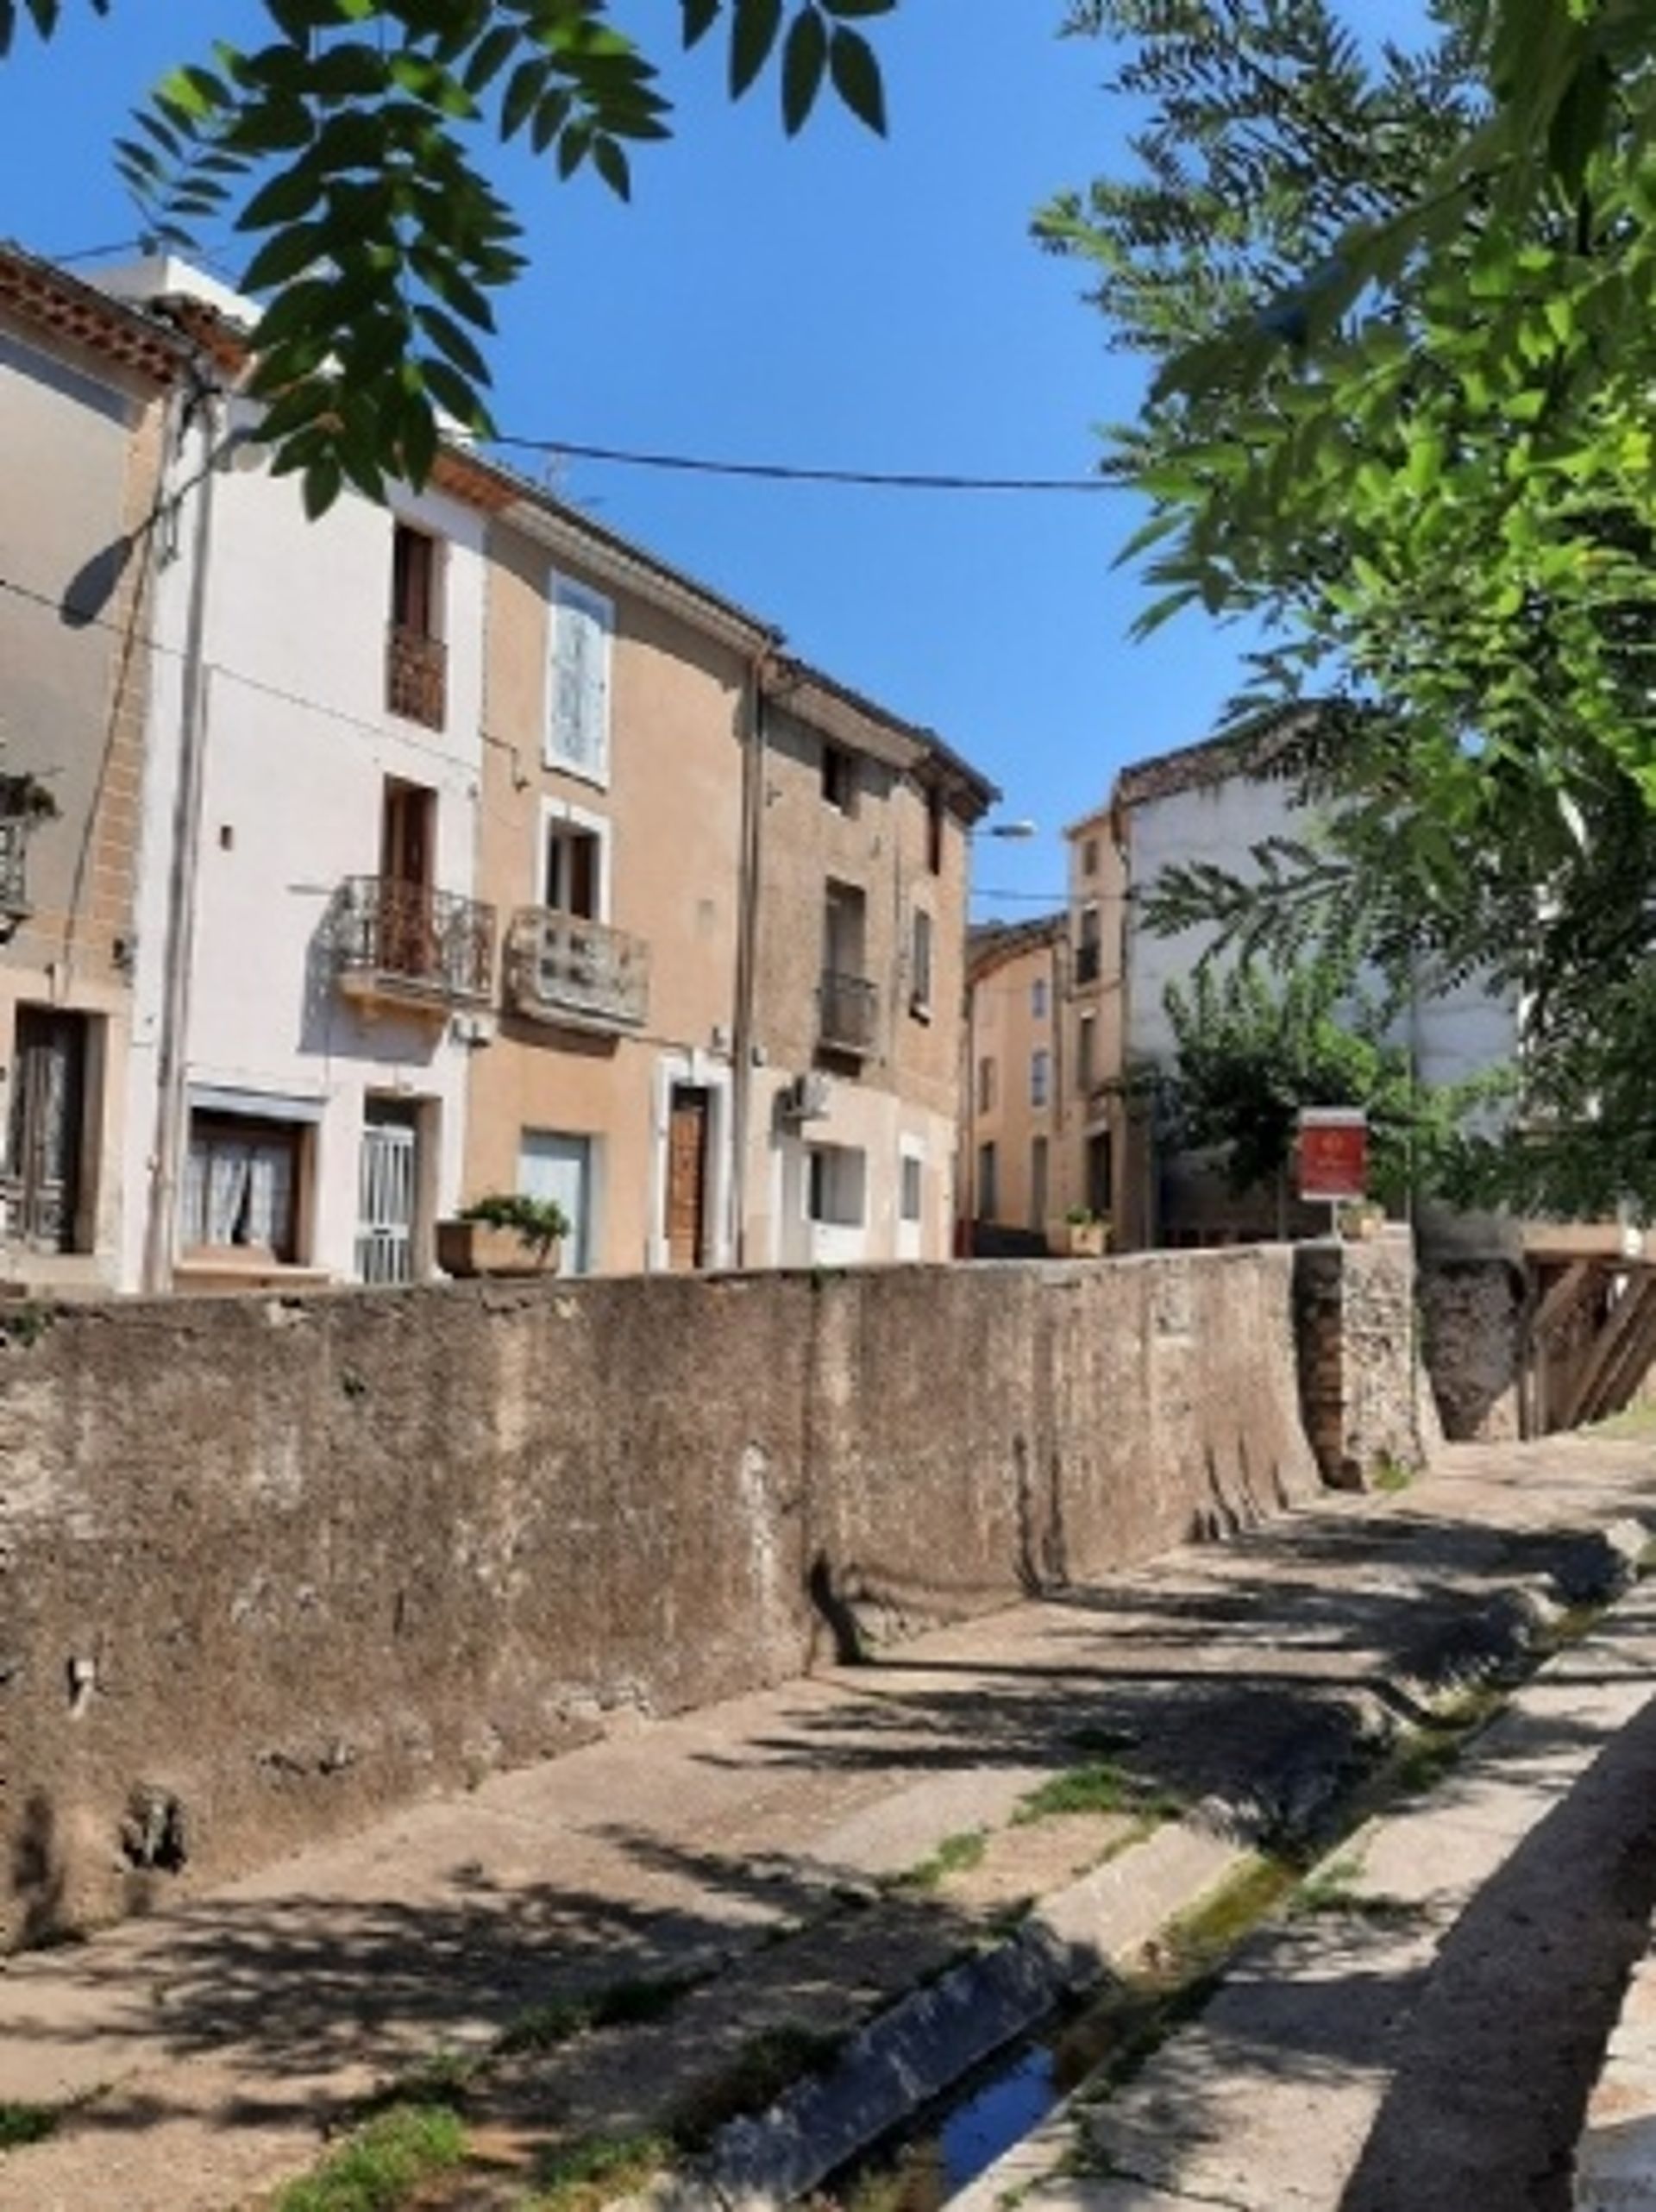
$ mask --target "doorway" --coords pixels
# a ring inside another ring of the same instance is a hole
[[[9,1125],[6,1185],[8,1235],[12,1244],[34,1252],[62,1254],[79,1249],[78,1236],[86,1080],[88,1016],[24,1005],[16,1010]]]
[[[676,1084],[672,1088],[669,1115],[668,1179],[666,1201],[668,1264],[672,1272],[691,1272],[705,1265],[707,1254],[709,1140],[711,1120],[711,1096],[706,1087]]]

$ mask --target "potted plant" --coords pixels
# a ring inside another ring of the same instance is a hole
[[[1339,1235],[1346,1241],[1370,1241],[1380,1235],[1385,1228],[1386,1216],[1383,1208],[1372,1199],[1342,1202],[1338,1210],[1337,1220]]]
[[[1065,1216],[1066,1248],[1070,1257],[1102,1257],[1107,1250],[1110,1233],[1109,1223],[1084,1205],[1078,1204],[1070,1208]]]
[[[438,1264],[451,1276],[518,1276],[556,1273],[560,1262],[561,1241],[571,1233],[569,1219],[556,1200],[513,1193],[489,1193],[462,1209],[455,1218],[438,1222],[436,1235]]]

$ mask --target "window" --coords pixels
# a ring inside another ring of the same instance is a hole
[[[862,1226],[865,1216],[866,1191],[866,1155],[861,1149],[827,1144],[809,1148],[808,1218],[820,1224],[852,1228]]]
[[[382,789],[380,874],[391,881],[429,890],[433,885],[436,793],[433,789],[393,777],[386,777]]]
[[[944,803],[941,794],[934,790],[927,793],[927,864],[929,872],[934,876],[940,875],[943,870],[945,817]]]
[[[900,1160],[900,1218],[906,1222],[914,1223],[921,1221],[923,1210],[923,1159],[918,1155],[905,1153]]]
[[[298,1257],[298,1203],[304,1159],[304,1126],[250,1115],[196,1113],[191,1114],[189,1151],[181,1198],[180,1242],[186,1252],[245,1251],[275,1261],[292,1262]]]
[[[858,763],[856,756],[845,749],[825,741],[822,745],[820,766],[822,798],[826,805],[848,816],[856,814],[858,788]]]
[[[1030,1164],[1029,1228],[1035,1231],[1042,1231],[1045,1223],[1048,1204],[1049,1158],[1048,1139],[1043,1135],[1032,1140]]]
[[[389,713],[438,730],[444,726],[446,713],[446,656],[442,640],[442,547],[438,540],[399,521],[393,525],[392,583],[386,665],[386,707]]]
[[[1048,982],[1044,977],[1037,977],[1031,983],[1031,1017],[1037,1021],[1044,1021],[1048,1018],[1049,1004]]]
[[[543,903],[547,908],[582,920],[602,921],[607,902],[605,894],[604,841],[600,829],[568,815],[548,816],[544,831]]]
[[[992,1141],[982,1144],[978,1148],[976,1218],[992,1222],[998,1215],[998,1160],[996,1145]]]
[[[995,1099],[995,1063],[991,1056],[980,1057],[977,1065],[976,1094],[977,1112],[986,1114],[994,1109]]]
[[[415,638],[430,640],[440,638],[440,547],[434,537],[399,521],[394,525],[391,620],[395,625]]]
[[[1050,1082],[1051,1055],[1047,1048],[1042,1047],[1032,1052],[1030,1065],[1030,1105],[1034,1108],[1044,1108],[1048,1102]]]
[[[913,914],[911,975],[911,1009],[916,1015],[928,1017],[931,1012],[932,983],[932,919],[929,912],[918,908]]]
[[[1088,905],[1081,912],[1076,960],[1076,982],[1081,985],[1097,981],[1101,970],[1101,928],[1099,911],[1095,905]]]
[[[1083,1095],[1089,1094],[1095,1082],[1096,1018],[1093,1014],[1084,1014],[1080,1019],[1077,1035],[1077,1089]]]
[[[1098,871],[1099,847],[1097,838],[1092,837],[1084,840],[1082,850],[1082,873],[1088,877],[1095,877]]]
[[[552,650],[551,702],[547,736],[547,763],[597,783],[607,782],[610,760],[611,663],[615,610],[609,600],[561,577],[554,580],[551,612]]]
[[[1111,1135],[1107,1131],[1100,1131],[1089,1136],[1087,1141],[1086,1167],[1087,1179],[1087,1205],[1093,1214],[1101,1218],[1109,1216],[1113,1201],[1113,1167]]]

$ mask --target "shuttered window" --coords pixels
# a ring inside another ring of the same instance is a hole
[[[547,762],[597,783],[607,783],[610,764],[610,690],[614,611],[610,600],[565,579],[554,580],[551,609],[551,658]]]

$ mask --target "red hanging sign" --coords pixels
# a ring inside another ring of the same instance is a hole
[[[1367,1194],[1368,1134],[1365,1113],[1360,1109],[1302,1109],[1299,1116],[1298,1178],[1300,1197],[1308,1202],[1334,1203],[1359,1200]]]

